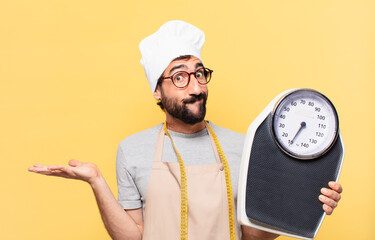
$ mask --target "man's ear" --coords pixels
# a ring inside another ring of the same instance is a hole
[[[157,100],[161,100],[161,91],[160,93],[161,89],[160,91],[160,85],[158,84],[153,94],[154,98]]]

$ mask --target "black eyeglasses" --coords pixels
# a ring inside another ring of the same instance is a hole
[[[171,79],[173,84],[178,88],[183,88],[185,87],[189,84],[190,80],[190,75],[191,77],[192,73],[197,80],[199,84],[204,85],[209,84],[207,83],[211,80],[212,72],[214,71],[207,68],[201,68],[197,70],[197,71],[189,73],[185,71],[179,71],[175,73],[171,76],[162,78],[163,79]]]

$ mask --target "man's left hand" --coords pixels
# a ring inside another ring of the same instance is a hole
[[[322,194],[319,196],[319,200],[323,203],[323,209],[326,213],[327,215],[331,215],[333,211],[337,206],[341,198],[341,194],[343,190],[342,186],[339,183],[331,181],[328,184],[331,189],[326,188],[322,188],[321,191]]]

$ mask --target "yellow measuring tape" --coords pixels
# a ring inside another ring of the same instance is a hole
[[[188,226],[187,228],[188,205],[187,184],[187,180],[185,168],[183,161],[181,156],[177,150],[171,137],[167,129],[166,123],[164,123],[164,130],[165,134],[169,137],[171,141],[178,158],[180,169],[181,194],[181,214],[180,237],[181,240],[187,240],[187,232]],[[209,130],[212,136],[224,168],[226,184],[228,203],[228,207],[230,235],[230,240],[235,240],[234,218],[233,213],[234,210],[233,205],[233,196],[231,184],[231,180],[228,162],[222,149],[218,139],[211,126],[207,123],[208,130]]]

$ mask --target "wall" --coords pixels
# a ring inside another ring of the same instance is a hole
[[[208,119],[217,124],[245,134],[250,123],[277,94],[289,88],[304,87],[317,89],[331,98],[339,113],[341,130],[346,149],[346,156],[340,181],[344,187],[343,198],[333,215],[326,218],[316,239],[372,239],[375,210],[374,176],[372,172],[375,166],[373,147],[375,143],[374,137],[375,69],[375,5],[373,1],[356,0],[336,1],[331,0],[235,1],[102,1],[42,0],[28,1],[17,0],[0,2],[0,156],[2,170],[0,176],[1,205],[0,239],[110,239],[104,228],[91,190],[86,183],[28,173],[27,168],[35,163],[50,164],[66,164],[70,158],[97,163],[112,189],[116,194],[115,156],[118,143],[128,135],[153,126],[163,121],[163,114],[155,104],[139,61],[141,57],[138,48],[140,40],[156,30],[166,21],[176,19],[184,20],[201,28],[206,33],[206,42],[202,54],[206,66],[214,70],[213,81],[209,84]]]

